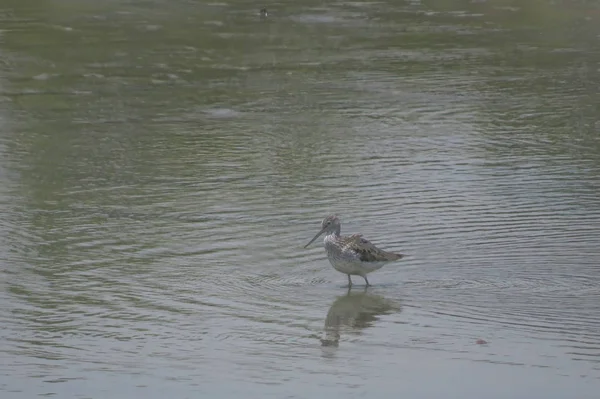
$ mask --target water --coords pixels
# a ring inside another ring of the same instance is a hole
[[[600,100],[600,11],[594,4],[541,1],[518,7],[509,2],[281,2],[268,4],[269,18],[260,19],[258,5],[240,1],[205,3],[178,1],[130,2],[4,2],[0,9],[0,207],[0,321],[0,392],[3,399],[51,396],[62,398],[199,397],[327,397],[530,398],[595,398],[600,387],[600,143],[598,115]],[[329,212],[342,216],[342,233],[360,232],[382,248],[404,253],[407,257],[368,276],[374,287],[345,289],[346,277],[330,268],[322,248],[302,249]]]

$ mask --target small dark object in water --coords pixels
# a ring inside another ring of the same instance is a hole
[[[477,339],[476,342],[476,344],[480,345],[484,345],[488,343],[488,342],[482,339]]]
[[[267,9],[266,8],[262,8],[261,10],[260,8],[260,16],[263,17],[267,17],[268,15]]]

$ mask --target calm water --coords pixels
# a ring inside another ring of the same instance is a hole
[[[597,398],[600,379],[600,8],[582,2],[536,1],[522,8],[509,1],[422,1],[342,2],[282,1],[276,3],[169,1],[5,1],[0,6],[0,396],[5,399],[45,396],[61,398],[336,397],[405,398]],[[341,215],[344,233],[360,232],[383,248],[406,253],[406,258],[368,276],[373,286],[364,291],[360,277],[348,293],[345,276],[331,268],[320,245],[303,250],[329,212]],[[269,7],[269,18],[260,19],[258,8]]]

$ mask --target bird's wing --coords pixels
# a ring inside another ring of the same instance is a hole
[[[344,250],[351,251],[358,255],[362,262],[374,262],[391,261],[399,259],[403,256],[402,255],[384,251],[378,248],[360,234],[354,234],[343,238],[343,246]]]

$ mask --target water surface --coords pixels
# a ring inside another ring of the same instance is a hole
[[[269,18],[260,18],[257,5],[239,1],[204,3],[181,1],[128,2],[12,1],[0,5],[0,53],[0,271],[0,392],[3,399],[55,396],[60,398],[201,397],[303,397],[554,398],[595,398],[600,387],[600,141],[598,116],[600,100],[600,9],[587,3],[540,1],[518,6],[506,1],[279,2],[268,4]],[[320,245],[303,250],[329,212],[342,217],[342,233],[362,233],[377,245],[406,254],[405,258],[368,276],[373,286],[365,290],[359,277],[349,292],[345,277],[331,268]]]

